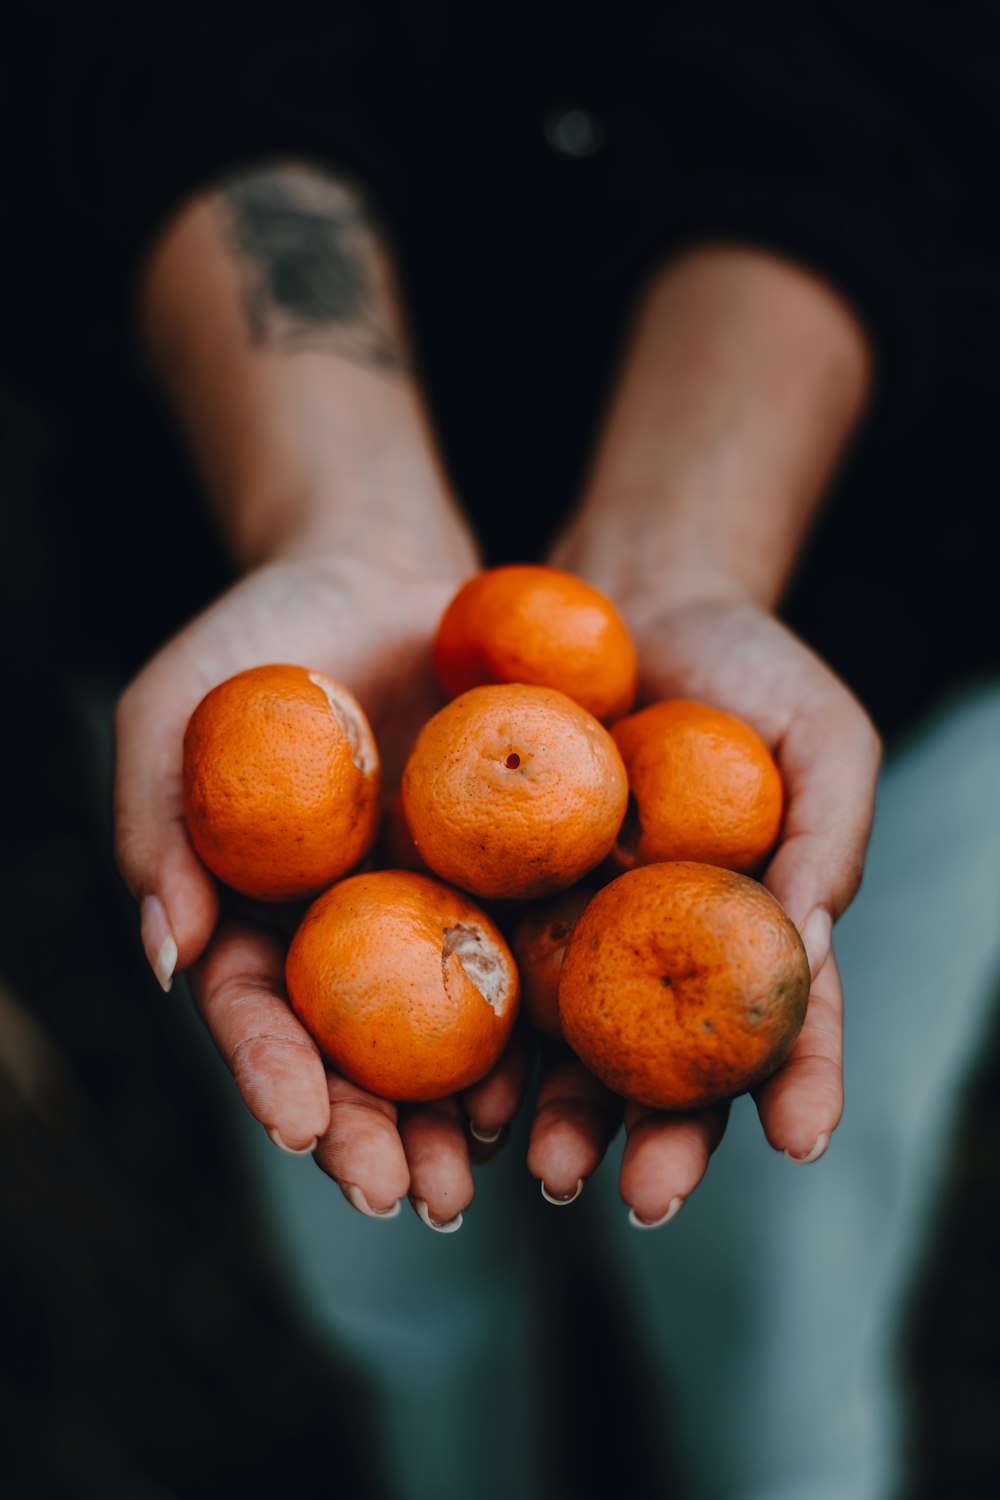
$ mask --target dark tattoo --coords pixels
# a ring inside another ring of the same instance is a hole
[[[254,346],[279,350],[324,349],[388,371],[408,368],[387,259],[363,201],[351,189],[314,169],[291,166],[267,168],[230,181],[218,194],[227,237],[242,272],[243,304],[249,337]]]

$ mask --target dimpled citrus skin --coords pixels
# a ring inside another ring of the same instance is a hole
[[[535,686],[503,685],[472,689],[441,709],[422,729],[405,768],[402,789],[405,817],[420,855],[440,877],[484,898],[535,898],[567,888],[602,860],[612,847],[627,804],[625,768],[609,734],[593,716],[559,692]]]
[[[380,1097],[400,1101],[424,1101],[443,1097],[470,1085],[486,1074],[502,1054],[517,1015],[519,986],[514,960],[495,925],[468,898],[436,881],[409,871],[382,871],[353,876],[330,889],[310,907],[289,949],[285,975],[292,1007],[329,1060],[350,1079]]]
[[[558,1009],[558,993],[560,972],[567,945],[579,917],[594,895],[594,887],[576,886],[528,913],[518,925],[513,937],[512,948],[521,979],[522,1007],[524,1014],[538,1032],[553,1039],[562,1039],[563,1034]]]
[[[628,712],[636,697],[637,665],[635,649],[623,620],[606,596],[574,575],[541,565],[511,565],[488,570],[467,581],[449,604],[439,625],[433,648],[434,668],[443,691],[451,698],[480,685],[518,682],[554,688],[566,694],[604,722]]]
[[[616,862],[625,867],[669,860],[696,860],[740,871],[752,870],[776,843],[781,823],[784,795],[779,772],[762,738],[737,716],[690,700],[665,700],[618,721],[612,732],[629,774],[630,812],[615,852]]]
[[[645,866],[620,876],[597,894],[578,921],[563,960],[558,1004],[566,1040],[588,1068],[611,1089],[653,1108],[694,1109],[743,1092],[765,1079],[784,1060],[804,1021],[810,982],[808,961],[799,934],[771,893],[751,878],[701,863],[681,862]]]
[[[380,790],[379,758],[371,729],[359,705],[345,688],[320,674],[298,666],[268,665],[244,671],[212,689],[195,709],[185,732],[183,771],[185,813],[192,841],[200,858],[219,879],[244,894],[267,901],[284,901],[312,895],[348,871],[367,853],[377,833]]]

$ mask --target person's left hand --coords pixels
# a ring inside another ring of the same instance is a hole
[[[749,600],[730,595],[705,599],[674,609],[639,600],[626,610],[639,652],[642,702],[688,696],[739,715],[760,732],[775,757],[784,781],[786,804],[780,842],[761,878],[800,929],[809,958],[813,981],[805,1025],[784,1064],[753,1094],[769,1144],[799,1162],[812,1162],[824,1153],[843,1106],[841,985],[831,945],[831,929],[858,889],[872,816],[881,745],[872,724],[852,694],[814,654],[771,615]],[[619,1187],[633,1222],[651,1227],[673,1216],[700,1181],[726,1126],[728,1103],[689,1113],[670,1114],[616,1099],[568,1054],[544,1071],[527,1164],[549,1198],[569,1203],[598,1165],[623,1113],[627,1137]]]

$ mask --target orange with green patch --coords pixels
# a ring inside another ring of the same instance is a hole
[[[597,894],[578,921],[563,960],[559,990],[559,1010],[565,1038],[590,1070],[613,1090],[650,1107],[673,1110],[698,1108],[744,1092],[767,1078],[786,1057],[804,1021],[810,985],[809,965],[800,936],[780,905],[762,885],[746,876],[694,861],[647,865],[622,875]]]

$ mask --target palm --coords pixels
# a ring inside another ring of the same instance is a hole
[[[194,706],[211,687],[242,669],[270,661],[286,661],[323,671],[351,688],[371,718],[390,779],[397,771],[410,739],[436,705],[427,647],[440,614],[457,583],[457,579],[404,578],[355,561],[333,562],[325,558],[276,561],[243,579],[163,649],[129,691],[128,703],[153,716],[159,725],[165,758],[172,758],[176,772],[184,726]]]
[[[735,713],[751,722],[774,749],[796,714],[796,706],[810,684],[815,689],[815,671],[821,665],[773,618],[747,603],[724,605],[706,603],[654,615],[639,636],[642,700],[655,701],[662,698],[689,696]],[[846,693],[829,673],[829,684]]]
[[[871,820],[873,784],[878,752],[874,731],[850,692],[810,650],[771,615],[743,601],[728,603],[707,602],[653,615],[638,637],[645,700],[686,695],[739,715],[757,728],[778,762],[786,792],[786,809],[780,842],[763,879],[802,929],[818,906],[836,918],[854,895]],[[808,942],[815,973],[825,959],[828,942]]]

